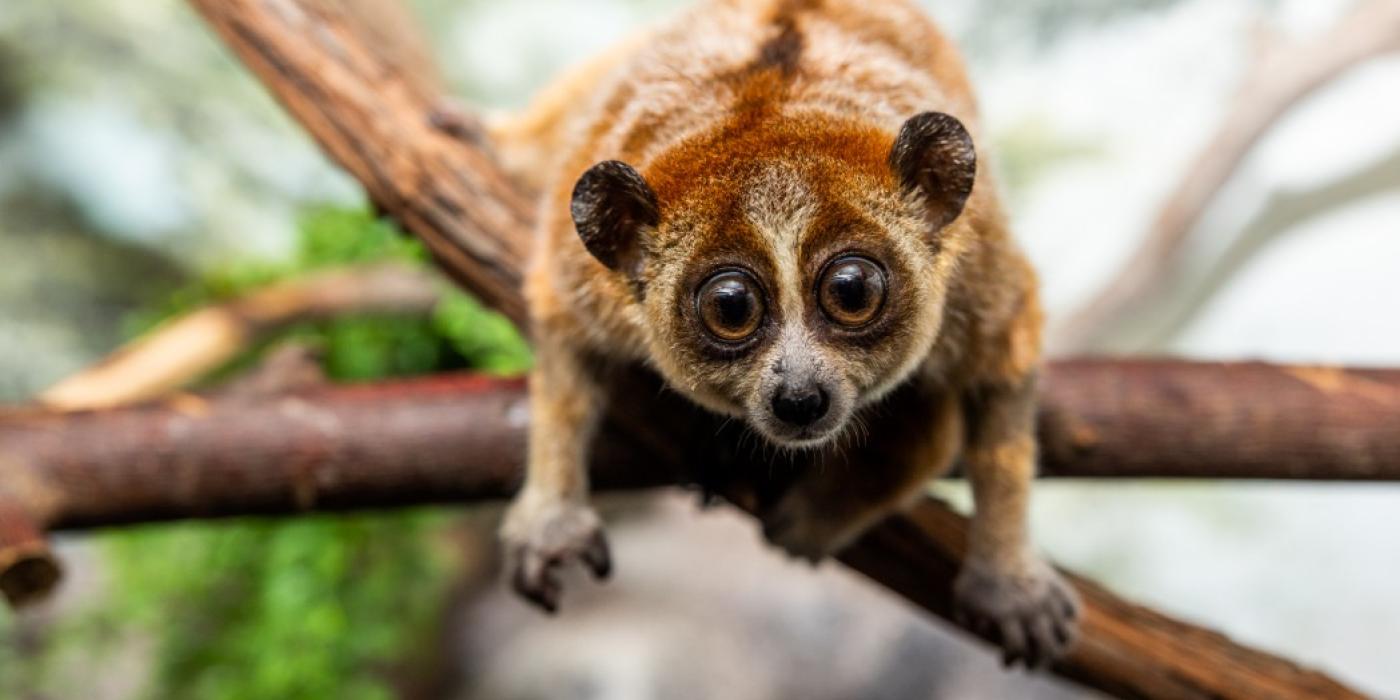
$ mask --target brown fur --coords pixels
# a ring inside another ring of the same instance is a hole
[[[921,12],[902,0],[714,0],[577,72],[517,122],[528,126],[496,130],[508,163],[553,165],[521,176],[543,186],[538,241],[526,283],[539,355],[532,386],[534,424],[527,486],[502,531],[522,568],[539,559],[556,563],[579,549],[533,552],[530,538],[569,504],[571,522],[587,520],[585,458],[596,415],[608,396],[607,380],[580,357],[651,365],[679,392],[713,411],[752,418],[763,410],[788,348],[799,346],[844,389],[831,402],[847,419],[821,447],[819,475],[795,486],[768,518],[769,536],[792,552],[816,559],[832,552],[915,494],[963,451],[976,495],[968,567],[959,594],[973,620],[1004,640],[1009,656],[1039,662],[1061,647],[1047,640],[1024,642],[1047,628],[1067,635],[1069,593],[1030,550],[1024,520],[1035,455],[1031,422],[1041,320],[1033,272],[1011,239],[992,178],[983,166],[959,218],[940,230],[929,230],[924,199],[910,196],[891,167],[890,153],[904,120],[926,110],[954,115],[981,144],[973,99],[958,54]],[[633,166],[654,192],[661,223],[641,232],[639,280],[602,264],[582,246],[569,213],[573,185],[595,162],[617,159]],[[767,322],[742,351],[714,346],[694,314],[693,291],[717,268],[736,265],[749,270],[769,301]],[[827,261],[854,250],[883,264],[891,293],[874,325],[853,331],[827,323],[809,289]]]

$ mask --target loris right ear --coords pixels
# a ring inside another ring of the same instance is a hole
[[[951,115],[935,112],[924,112],[904,122],[889,156],[890,166],[905,188],[920,193],[928,206],[932,231],[936,232],[957,219],[972,191],[976,173],[976,154],[970,135],[960,121]]]
[[[634,279],[641,273],[641,237],[643,229],[656,226],[659,221],[659,211],[655,194],[638,172],[630,166],[619,161],[605,161],[595,165],[580,177],[572,192],[571,213],[577,231],[586,249],[601,263],[611,269],[624,272]]]

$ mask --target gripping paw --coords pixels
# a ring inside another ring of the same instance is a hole
[[[550,614],[557,610],[561,591],[559,576],[564,567],[575,561],[581,562],[598,579],[606,579],[611,571],[611,559],[601,520],[590,506],[558,499],[535,499],[526,494],[510,507],[501,528],[500,535],[507,557],[506,565],[515,591]]]
[[[1009,573],[974,562],[967,563],[955,582],[955,612],[958,622],[968,629],[1003,648],[1003,664],[1009,667],[1021,664],[1028,668],[1044,667],[1064,653],[1072,643],[1077,632],[1078,600],[1072,588],[1048,565],[1037,559],[1026,571]]]

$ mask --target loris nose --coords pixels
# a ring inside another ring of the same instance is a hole
[[[812,424],[824,416],[829,408],[829,398],[827,393],[815,383],[800,387],[781,386],[773,397],[771,403],[773,414],[780,420],[795,427],[804,427]]]

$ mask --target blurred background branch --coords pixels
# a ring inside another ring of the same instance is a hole
[[[1280,189],[1270,194],[1216,256],[1197,264],[1163,264],[1157,271],[1161,291],[1146,295],[1132,306],[1132,313],[1114,320],[1113,331],[1104,331],[1114,338],[1113,347],[1163,348],[1169,346],[1257,255],[1279,239],[1296,231],[1303,225],[1354,204],[1400,191],[1400,151],[1394,151],[1343,177],[1309,188]]]
[[[442,298],[439,280],[425,270],[399,263],[383,263],[318,273],[264,287],[233,300],[208,306],[170,321],[125,346],[97,364],[59,382],[39,395],[37,401],[52,408],[67,410],[116,406],[157,397],[213,372],[260,341],[298,322],[359,314],[427,316]]]
[[[1183,171],[1177,183],[1158,210],[1156,217],[1140,244],[1107,284],[1086,303],[1050,327],[1049,346],[1056,354],[1074,354],[1088,351],[1133,349],[1133,345],[1113,341],[1116,330],[1144,312],[1154,299],[1169,296],[1166,288],[1180,275],[1182,249],[1220,192],[1258,142],[1292,108],[1341,75],[1367,61],[1400,49],[1400,3],[1395,0],[1360,0],[1329,30],[1302,42],[1291,42],[1261,28],[1256,35],[1255,54],[1230,108],[1212,136]],[[1235,255],[1254,246],[1231,249]]]

